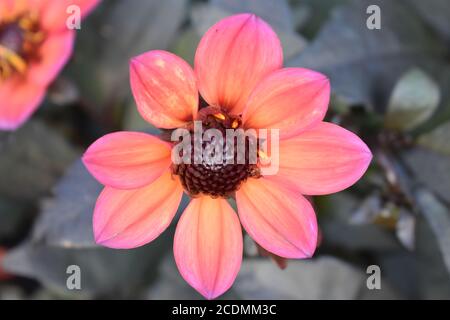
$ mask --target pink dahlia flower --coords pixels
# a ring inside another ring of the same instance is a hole
[[[332,123],[322,122],[329,102],[330,90],[329,80],[318,72],[300,68],[282,68],[282,50],[279,39],[267,23],[253,14],[239,14],[225,19],[212,26],[202,38],[196,52],[194,70],[179,57],[164,51],[151,51],[134,58],[130,64],[131,86],[140,114],[154,126],[165,129],[190,128],[193,121],[198,119],[207,128],[280,129],[278,174],[264,176],[258,164],[225,164],[221,166],[210,166],[203,164],[174,164],[171,158],[171,150],[176,145],[145,133],[133,132],[116,132],[102,137],[90,146],[83,158],[86,167],[105,187],[97,200],[93,220],[96,243],[113,248],[134,248],[148,243],[160,235],[173,220],[184,191],[193,198],[177,224],[174,242],[174,254],[177,266],[184,279],[206,298],[211,299],[223,294],[233,283],[240,268],[243,251],[242,226],[257,244],[269,252],[284,258],[307,258],[313,256],[317,243],[317,221],[312,205],[303,195],[321,195],[340,191],[354,184],[365,172],[371,160],[371,153],[367,146],[353,133]],[[228,196],[236,199],[238,216],[227,200]],[[199,93],[208,106],[200,102]]]
[[[99,0],[0,0],[0,130],[14,130],[26,121],[40,104],[45,96],[47,87],[56,77],[71,56],[76,31],[69,29],[66,25],[66,20],[70,17],[66,9],[71,5],[77,5],[81,10],[82,16],[86,15],[98,4]]]

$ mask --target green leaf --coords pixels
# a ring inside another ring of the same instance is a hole
[[[424,72],[419,69],[412,69],[404,74],[399,80],[394,89],[389,101],[387,111],[385,117],[385,127],[400,130],[411,130],[422,124],[430,118],[436,110],[439,105],[441,96],[438,84]]]
[[[419,144],[432,150],[445,155],[450,156],[450,121],[444,124],[439,126],[430,132],[419,136],[418,141]]]
[[[240,0],[211,0],[210,2],[214,5],[223,9],[224,9],[232,14],[247,12],[253,13],[259,16],[275,28],[286,31],[293,31],[293,17],[287,0],[248,0],[244,1]]]
[[[306,24],[301,27],[302,34],[305,34],[308,38],[314,38],[321,27],[329,18],[330,14],[335,7],[341,5],[348,3],[351,0],[292,0],[292,5],[295,9],[305,7],[309,10],[309,18]]]
[[[346,252],[354,252],[366,250],[373,252],[393,251],[400,248],[394,236],[384,228],[377,225],[373,224],[373,219],[382,209],[382,204],[378,194],[369,195],[366,199],[362,200],[355,197],[355,195],[349,192],[341,192],[332,195],[316,198],[317,209],[320,227],[323,235],[322,247],[330,246]]]
[[[400,208],[399,216],[398,220],[396,224],[396,233],[397,237],[402,244],[404,246],[408,249],[412,251],[415,247],[415,233],[416,219],[414,215],[410,212],[403,208]]]
[[[171,234],[165,233],[149,246],[145,246],[132,250],[117,250],[97,247],[78,249],[72,249],[50,246],[40,243],[35,243],[28,241],[9,251],[4,260],[4,268],[10,273],[38,280],[42,285],[60,295],[73,295],[82,299],[104,297],[114,299],[136,297],[138,290],[148,286],[154,278],[154,271],[164,252],[170,249]],[[70,291],[65,284],[70,274],[65,273],[69,265],[76,265],[80,267],[81,273],[81,290]]]
[[[433,191],[443,199],[450,202],[450,159],[449,157],[429,150],[422,147],[418,147],[402,152],[402,158],[414,175],[417,181],[425,185],[429,189]]]
[[[9,241],[14,240],[17,236],[17,231],[25,227],[29,221],[33,218],[28,207],[19,201],[11,201],[0,197],[0,243],[4,241]]]
[[[438,32],[442,37],[448,41],[450,41],[450,1],[446,0],[429,0],[425,1],[421,0],[408,0],[417,10],[420,16],[424,18],[430,26]]]
[[[8,140],[1,148],[0,159],[0,193],[7,198],[16,199],[20,201],[33,201],[44,195],[49,194],[50,190],[59,177],[63,174],[65,169],[75,158],[77,153],[71,145],[56,131],[48,127],[42,122],[33,120],[24,125],[22,128],[9,135]]]
[[[127,99],[128,103],[124,103],[125,106],[124,111],[124,116],[122,122],[122,129],[130,131],[145,131],[155,135],[159,134],[159,130],[143,118],[137,109],[136,103],[133,98]]]
[[[32,235],[33,241],[48,244],[46,245],[69,248],[83,248],[96,247],[93,236],[92,223],[92,216],[97,198],[103,187],[90,174],[86,169],[81,161],[77,160],[72,166],[56,186],[54,192],[54,197],[44,201],[41,207],[41,213],[33,228]]]
[[[312,44],[308,47],[297,57],[287,62],[288,66],[305,67],[320,71],[330,77],[332,90],[338,95],[349,105],[363,105],[373,110],[383,111],[387,104],[388,97],[400,75],[415,66],[426,69],[442,65],[446,50],[436,37],[429,33],[429,29],[400,1],[382,0],[357,0],[345,5],[337,7],[333,12],[330,20],[325,24]],[[372,4],[380,6],[382,14],[381,30],[370,30],[366,27],[367,7]]]
[[[241,270],[232,288],[233,292],[241,299],[284,299],[315,300],[358,299],[365,295],[369,298],[378,293],[369,293],[366,284],[367,276],[363,270],[333,256],[322,255],[314,259],[298,260],[291,260],[286,270],[280,271],[273,262],[268,259],[262,261],[257,259],[245,260],[242,265]],[[383,291],[384,297],[396,297],[389,286],[385,283],[382,276],[382,290],[372,290],[376,291]]]
[[[196,50],[199,42],[201,38],[199,34],[193,28],[189,28],[181,33],[175,41],[173,45],[170,49],[170,51],[186,60],[192,67],[194,64],[194,59]]]
[[[441,251],[444,262],[450,275],[450,210],[430,192],[425,189],[419,189],[416,194],[416,199],[423,215],[429,224],[434,234],[435,234],[438,245]]]

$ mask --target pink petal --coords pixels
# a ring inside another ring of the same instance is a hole
[[[171,177],[171,173],[168,171],[151,184],[142,188],[130,190],[120,190],[109,187],[104,188],[97,201],[94,213],[93,224],[95,239],[97,243],[110,248],[133,248],[138,247],[150,242],[159,236],[169,225],[175,215],[182,196],[183,190],[179,181]]]
[[[171,148],[169,144],[151,135],[138,132],[117,132],[106,135],[99,139],[90,146],[83,157],[83,162],[92,175],[101,183],[107,186],[119,189],[132,189],[141,187],[151,183],[163,174],[171,166]]]
[[[254,179],[253,178],[246,181],[236,193],[236,198],[240,220],[247,233],[262,247],[268,251],[285,258],[304,258],[311,257],[315,250],[317,242],[317,223],[315,213],[309,201],[299,194],[277,182],[273,182],[264,178]]]
[[[211,105],[220,106],[236,114],[242,113],[246,101],[250,93],[263,76],[281,67],[283,58],[281,45],[277,36],[268,24],[258,17],[252,14],[240,14],[223,19],[211,27],[202,38],[196,52],[195,59],[195,70],[199,84],[199,90],[203,98]]]
[[[54,34],[50,34],[48,38],[43,42],[39,49],[40,60],[31,64],[28,71],[28,79],[40,85],[45,86],[52,82],[63,68],[71,56],[75,39],[75,32],[71,31],[67,31]]]
[[[328,194],[340,191],[352,185],[359,180],[369,166],[372,156],[370,151],[363,141],[353,133],[332,123],[322,122],[312,128],[292,138],[280,141],[279,155],[280,167],[277,175],[267,177],[268,179],[277,180],[297,189],[301,194],[316,195]]]
[[[25,122],[42,102],[45,96],[46,91],[45,87],[40,86],[22,77],[16,77],[8,80],[0,85],[0,130],[15,130]]]
[[[173,54],[163,51],[151,51],[132,59],[130,65],[130,79],[132,91],[139,110],[144,119],[159,128],[176,128],[195,118],[198,107],[198,95],[195,77],[192,69],[184,60]]]
[[[5,16],[10,15],[12,16],[15,15],[17,9],[16,8],[17,0],[4,0],[0,1],[0,23]]]
[[[37,7],[40,9],[41,19],[41,25],[45,30],[50,31],[55,31],[68,30],[66,25],[67,19],[74,13],[71,11],[67,12],[68,8],[72,5],[76,5],[80,8],[81,18],[86,17],[100,2],[100,0],[33,0],[37,3]]]
[[[179,270],[184,279],[207,299],[212,299],[222,294],[230,288],[236,277],[242,261],[243,246],[242,233],[239,221],[236,214],[225,199],[213,199],[209,197],[194,198],[182,215],[178,223],[174,240],[174,250],[175,260]]]
[[[257,86],[250,96],[243,115],[243,120],[247,128],[280,129],[280,137],[287,137],[295,134],[322,120],[327,110],[330,96],[330,83],[326,76],[312,70],[297,68],[285,68],[273,72],[265,77]]]
[[[3,18],[14,17],[34,7],[39,6],[39,2],[44,1],[42,0],[1,0],[0,3],[0,23]]]

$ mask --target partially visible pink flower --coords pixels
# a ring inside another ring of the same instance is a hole
[[[365,172],[371,160],[371,151],[355,134],[334,124],[323,121],[329,103],[330,85],[327,77],[315,71],[299,68],[282,68],[282,50],[278,37],[264,21],[252,14],[241,14],[226,18],[210,28],[201,40],[196,53],[194,70],[182,59],[166,51],[151,51],[132,59],[130,66],[131,86],[140,114],[151,124],[163,129],[191,128],[193,120],[202,121],[203,128],[230,129],[280,129],[280,169],[278,175],[262,175],[261,164],[237,164],[219,163],[211,167],[207,163],[175,164],[171,162],[171,150],[175,144],[144,133],[132,132],[116,132],[102,137],[90,146],[83,158],[85,166],[105,187],[98,199],[94,212],[93,225],[96,243],[112,248],[134,248],[152,241],[168,227],[175,215],[184,191],[193,198],[178,222],[174,242],[175,260],[182,277],[208,300],[217,297],[230,288],[238,273],[242,259],[243,249],[241,224],[261,248],[281,258],[310,258],[316,249],[318,233],[316,217],[312,205],[302,194],[313,195],[337,192],[354,184]],[[236,199],[239,217],[227,201],[228,196]],[[199,108],[199,92],[209,106]]]
[[[48,85],[53,81],[71,56],[75,37],[75,30],[68,29],[65,22],[69,16],[66,9],[71,5],[77,5],[81,10],[82,15],[86,16],[101,0],[0,0],[0,130],[15,130],[27,120],[44,99]]]

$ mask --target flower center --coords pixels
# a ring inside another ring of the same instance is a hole
[[[38,49],[44,39],[44,33],[40,30],[37,15],[30,12],[22,14],[10,19],[5,19],[0,22],[0,81],[5,80],[17,73],[24,74],[29,63],[39,58]]]
[[[233,194],[247,178],[252,177],[256,178],[261,175],[255,161],[252,161],[251,152],[251,145],[255,145],[254,151],[256,148],[256,141],[247,136],[243,137],[240,144],[238,137],[228,140],[231,133],[242,132],[240,117],[228,115],[219,108],[213,107],[208,107],[200,109],[198,117],[201,121],[202,129],[205,134],[200,142],[195,141],[195,134],[193,124],[188,127],[190,133],[190,163],[172,164],[172,170],[173,174],[178,175],[185,190],[190,196],[208,195],[214,198],[219,197],[227,198]],[[216,135],[212,137],[205,139],[205,135],[212,130],[208,129],[215,129]],[[220,132],[222,139],[217,135]],[[218,144],[221,144],[217,150]]]

